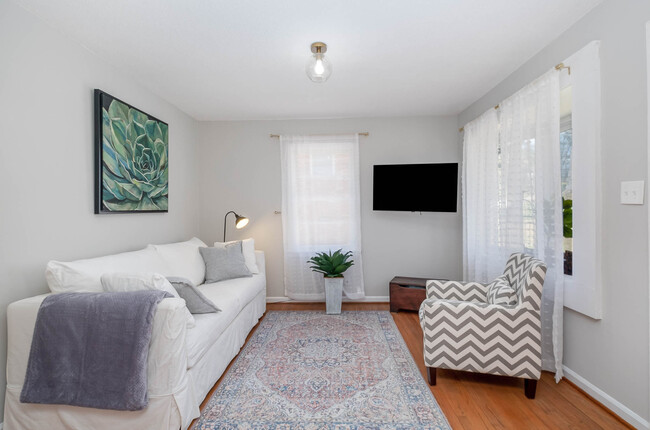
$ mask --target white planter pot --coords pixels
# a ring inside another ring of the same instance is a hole
[[[331,278],[325,277],[326,309],[326,314],[341,314],[342,293],[343,281],[343,277],[335,278]]]

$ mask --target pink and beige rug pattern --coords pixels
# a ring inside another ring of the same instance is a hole
[[[221,383],[193,428],[197,430],[218,429],[280,429],[284,430],[317,429],[451,429],[446,419],[418,370],[389,312],[364,311],[344,312],[340,315],[326,315],[320,312],[296,312],[270,311],[265,317]]]

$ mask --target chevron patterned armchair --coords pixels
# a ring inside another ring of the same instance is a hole
[[[541,261],[522,253],[515,253],[509,258],[503,275],[491,283],[443,281],[432,280],[427,282],[426,298],[421,305],[419,315],[424,337],[424,361],[427,368],[428,382],[432,385],[436,385],[436,369],[441,368],[525,378],[525,397],[534,398],[537,382],[541,374],[541,324],[540,313],[542,289],[546,272],[546,265]]]

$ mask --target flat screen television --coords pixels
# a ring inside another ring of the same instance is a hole
[[[412,164],[374,165],[373,174],[373,210],[380,211],[444,212],[457,212],[458,163],[431,163],[429,164]]]

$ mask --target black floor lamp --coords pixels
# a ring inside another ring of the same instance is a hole
[[[231,213],[235,215],[236,219],[235,220],[235,226],[238,230],[244,227],[249,223],[249,219],[246,217],[238,215],[237,213],[231,210],[231,211],[227,212],[224,218],[224,227],[223,242],[227,241],[226,240],[226,222],[227,216]]]

